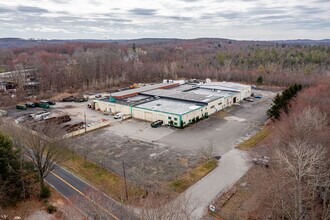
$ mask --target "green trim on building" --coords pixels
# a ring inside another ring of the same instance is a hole
[[[167,114],[172,115],[180,116],[180,114],[167,112],[163,111],[149,109],[141,107],[135,106],[133,108],[141,109],[151,111],[163,113]]]
[[[199,108],[197,108],[193,110],[187,112],[183,114],[182,115],[182,116],[190,113],[194,111],[199,110],[205,107],[206,106],[202,106]]]

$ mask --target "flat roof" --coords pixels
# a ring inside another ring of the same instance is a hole
[[[181,115],[197,109],[204,107],[204,105],[199,105],[195,103],[188,102],[163,98],[160,98],[153,101],[147,102],[136,106],[134,107],[155,111],[164,112],[162,113],[176,114]]]
[[[178,91],[182,91],[182,92],[196,88],[197,88],[197,85],[195,84],[182,84],[182,85],[170,88],[168,89],[171,90]]]
[[[187,92],[183,92],[174,90],[164,89],[155,89],[157,90],[153,90],[142,93],[140,94],[155,96],[163,98],[167,98],[185,101],[196,102],[204,103],[206,104],[220,98],[218,96],[210,95],[199,94],[195,94]]]
[[[133,96],[126,98],[122,99],[118,99],[114,102],[117,103],[127,105],[134,106],[147,102],[149,102],[155,99],[156,98],[145,95],[135,95],[137,96]]]
[[[124,98],[130,96],[136,95],[139,93],[155,89],[164,88],[168,88],[179,85],[178,83],[158,83],[160,84],[155,84],[143,86],[135,89],[131,89],[125,90],[118,92],[112,93],[111,96],[116,98]]]
[[[251,88],[251,86],[247,85],[240,84],[238,83],[227,82],[223,81],[225,82],[213,82],[207,83],[200,85],[200,88],[217,89],[221,90],[225,90],[240,91],[247,88]]]
[[[120,104],[130,106],[134,106],[147,102],[154,100],[155,100],[155,97],[153,97],[145,95],[134,95],[136,96],[131,96],[126,98],[118,99],[114,99],[114,101],[110,101],[109,98],[107,98],[97,99],[97,100],[105,102]]]
[[[197,89],[190,90],[189,93],[197,94],[212,95],[219,97],[223,97],[225,98],[230,97],[236,94],[237,94],[237,92],[229,91],[218,90],[214,90],[214,91],[210,89],[197,88]]]

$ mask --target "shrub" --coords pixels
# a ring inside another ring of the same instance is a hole
[[[53,214],[54,213],[57,211],[57,207],[51,204],[50,203],[47,207],[47,211],[49,214]]]
[[[51,196],[51,192],[49,188],[45,186],[44,185],[41,189],[40,194],[40,198],[41,198],[45,199],[50,197]]]
[[[256,83],[257,81],[257,84],[261,85],[263,82],[263,78],[264,77],[260,76],[258,77]]]

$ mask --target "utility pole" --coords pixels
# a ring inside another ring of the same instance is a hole
[[[84,125],[85,129],[85,134],[87,132],[87,128],[86,119],[86,115],[84,110],[84,119],[85,127]]]
[[[125,165],[123,160],[122,162],[123,168],[124,182],[125,188],[125,192],[126,200],[128,200],[128,196],[127,185],[126,178]]]

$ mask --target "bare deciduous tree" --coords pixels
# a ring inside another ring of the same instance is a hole
[[[60,209],[63,214],[63,219],[66,220],[76,219],[83,220],[85,219],[85,215],[81,213],[75,205],[70,201],[69,200],[66,204],[61,207],[61,209]]]
[[[66,141],[63,137],[63,131],[55,126],[48,127],[42,126],[38,126],[38,132],[22,126],[18,126],[12,123],[6,122],[2,128],[14,141],[16,147],[22,147],[22,149],[36,167],[39,177],[41,189],[44,185],[44,180],[54,168],[56,164],[60,164],[66,160],[65,154],[63,154],[62,150],[66,142]]]
[[[282,207],[285,211],[285,216],[290,219],[302,219],[314,213],[307,213],[307,206],[310,211],[314,207],[310,207],[310,201],[316,200],[318,195],[318,188],[319,184],[329,177],[327,166],[326,152],[325,148],[319,145],[313,146],[301,140],[292,140],[285,149],[277,149],[275,153],[277,161],[277,167],[276,171],[280,173],[285,178],[282,186],[290,186],[289,192],[281,187],[282,192],[280,191],[276,192],[282,195],[281,203],[285,203]],[[287,195],[283,195],[284,192]]]
[[[207,161],[211,159],[214,155],[214,143],[210,141],[208,141],[206,145],[207,146],[200,145],[200,148],[198,150],[198,154],[201,158],[203,161]]]
[[[86,147],[85,147],[82,152],[82,154],[84,159],[84,163],[86,166],[88,155],[94,150],[92,148]]]
[[[143,220],[172,220],[177,219],[188,220],[193,219],[192,213],[196,210],[197,206],[196,201],[192,201],[192,199],[183,195],[177,195],[170,192],[166,190],[164,193],[164,188],[159,192],[154,192],[149,194],[148,198],[142,200],[140,210],[140,215],[139,217]]]
[[[328,146],[329,140],[329,136],[328,115],[320,109],[305,103],[301,105],[301,99],[296,106],[292,106],[292,111],[278,122],[276,124],[276,131],[278,131],[273,137],[274,139],[268,148],[268,152],[271,157],[271,169],[267,169],[267,180],[261,180],[267,184],[261,190],[265,197],[265,203],[262,207],[268,207],[271,213],[272,219],[291,219],[295,220],[304,219],[329,219],[330,207],[330,171],[329,173],[330,165],[329,160],[330,150]],[[259,210],[260,214],[264,211]]]
[[[32,160],[38,171],[40,182],[41,189],[44,185],[44,180],[52,171],[55,167],[56,164],[60,164],[68,158],[63,154],[62,149],[64,143],[63,134],[57,133],[55,129],[50,129],[47,133],[52,135],[46,137],[42,134],[38,133],[32,135],[26,132],[27,137],[25,139],[24,143],[27,148],[26,152]]]
[[[131,207],[120,204],[110,198],[99,191],[95,190],[89,190],[84,193],[83,199],[81,196],[70,198],[70,202],[75,208],[79,208],[87,217],[89,219],[96,219],[94,220],[103,219],[114,219],[114,215],[116,218],[129,220],[132,219],[137,219],[133,209]],[[75,213],[71,213],[71,215],[73,214]]]

